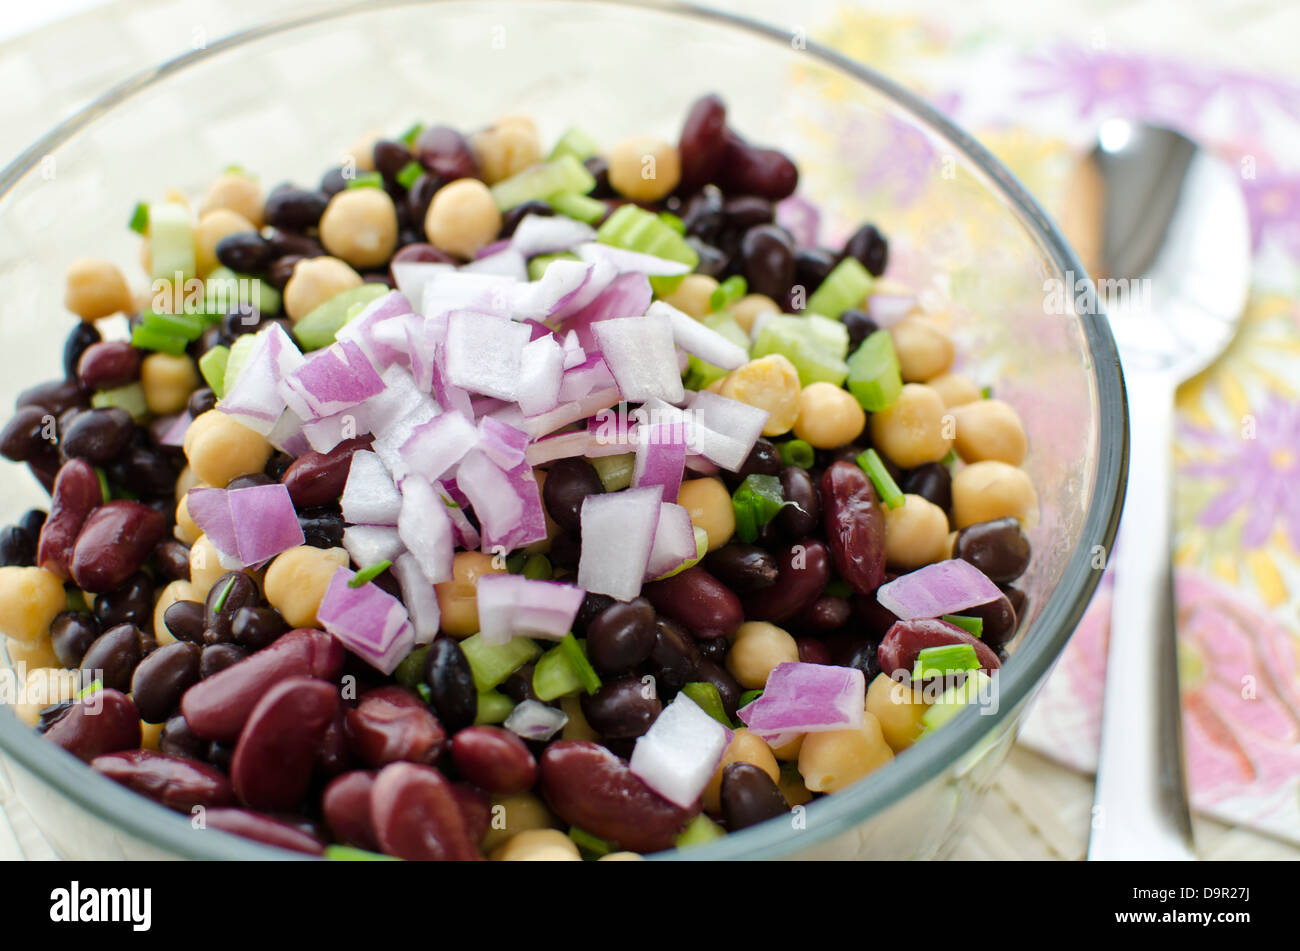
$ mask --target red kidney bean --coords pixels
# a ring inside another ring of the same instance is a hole
[[[347,736],[344,705],[340,705],[336,715],[327,728],[315,752],[314,769],[318,776],[328,778],[336,776],[346,771],[354,765]]]
[[[807,538],[793,544],[780,553],[778,560],[779,575],[776,584],[749,596],[744,603],[745,618],[781,622],[793,617],[822,594],[831,577],[831,556],[826,544],[816,539]]]
[[[643,593],[660,613],[682,624],[695,636],[701,638],[725,637],[731,634],[743,623],[745,615],[739,597],[701,567],[696,565],[668,578],[644,586]]]
[[[835,567],[841,578],[859,594],[871,594],[883,582],[885,571],[885,530],[883,513],[874,487],[861,468],[850,462],[835,462],[825,470],[821,483],[821,490],[826,538]]]
[[[654,646],[656,633],[654,608],[644,597],[628,602],[612,602],[586,625],[587,656],[595,669],[603,674],[619,674],[636,667],[649,656]]]
[[[110,461],[126,448],[135,434],[136,427],[130,413],[117,407],[82,410],[62,432],[60,438],[60,447],[65,458],[82,458],[92,463],[101,465]]]
[[[454,734],[450,749],[452,760],[460,774],[471,783],[492,794],[507,795],[524,792],[531,788],[536,780],[537,766],[533,755],[518,736],[500,727],[479,725],[465,728]]]
[[[791,540],[812,534],[821,524],[821,500],[816,484],[808,471],[796,466],[788,466],[780,472],[783,498],[794,505],[785,505],[775,517],[772,524],[787,539]]]
[[[1018,618],[1011,601],[1005,594],[992,601],[959,612],[965,616],[979,618],[982,622],[981,640],[992,648],[999,648],[1014,636],[1018,622]]]
[[[66,668],[79,668],[82,660],[89,648],[100,635],[101,629],[93,615],[72,611],[64,611],[55,616],[50,626],[51,643],[60,664]]]
[[[74,459],[67,462],[60,469],[54,484],[49,515],[40,532],[37,549],[37,564],[63,579],[68,580],[76,540],[89,515],[103,500],[101,486],[93,467],[87,461]]]
[[[205,828],[218,830],[256,841],[269,846],[315,855],[323,854],[324,846],[319,839],[296,826],[257,812],[236,808],[216,808],[207,810],[204,817]]]
[[[184,641],[178,641],[153,651],[136,666],[131,682],[132,696],[140,712],[141,719],[148,723],[162,723],[175,711],[184,692],[200,678],[200,647]]]
[[[476,178],[480,175],[478,164],[468,140],[458,131],[446,125],[434,125],[424,129],[417,138],[412,151],[423,166],[443,180],[448,182],[461,178]]]
[[[939,619],[918,619],[914,620],[900,620],[893,625],[879,645],[878,660],[881,671],[891,676],[899,670],[912,671],[917,657],[921,650],[931,647],[963,644],[973,647],[982,669],[996,669],[1001,666],[997,656],[991,647],[955,625]]]
[[[564,822],[577,826],[622,848],[644,853],[671,848],[677,834],[699,808],[684,809],[661,797],[630,771],[626,764],[606,748],[589,741],[565,740],[550,744],[541,756],[539,764],[541,787],[549,806]]]
[[[103,390],[127,385],[138,378],[142,353],[126,341],[106,341],[93,344],[85,350],[78,363],[76,373],[82,386],[91,390]]]
[[[829,650],[823,642],[809,637],[796,638],[800,662],[827,665],[831,663],[831,655]]]
[[[136,792],[177,811],[188,812],[196,805],[208,808],[234,805],[234,794],[228,778],[215,768],[195,760],[142,749],[136,749],[96,757],[91,763],[92,768]]]
[[[289,678],[309,676],[331,681],[339,675],[344,659],[342,646],[329,634],[312,629],[298,629],[285,634],[273,644],[190,688],[182,699],[181,708],[193,732],[201,738],[229,743],[236,740],[255,705],[274,684]]]
[[[124,500],[114,500],[99,506],[86,519],[76,539],[69,568],[73,578],[84,591],[105,592],[118,587],[141,567],[151,550],[165,535],[167,518],[158,510],[139,502]]]
[[[717,94],[707,94],[694,102],[686,116],[679,139],[679,151],[681,163],[681,191],[690,192],[712,181],[721,165],[726,149],[726,106]]]
[[[52,414],[40,406],[25,406],[18,409],[0,431],[0,454],[11,461],[20,462],[35,458],[49,449],[54,431],[51,427]]]
[[[346,844],[377,852],[378,846],[370,816],[370,800],[375,774],[369,771],[357,770],[338,775],[325,788],[322,795],[322,810],[326,823],[337,839]]]
[[[850,601],[846,598],[823,594],[805,607],[791,620],[791,627],[798,630],[819,633],[825,633],[839,629],[849,622],[852,611]]]
[[[719,186],[728,194],[758,195],[773,201],[784,199],[795,191],[798,181],[798,169],[786,155],[778,150],[753,146],[728,129],[725,149],[716,179]]]
[[[385,767],[376,777],[370,796],[372,825],[382,852],[407,860],[440,861],[481,859],[451,785],[437,770],[425,765],[400,762]]]
[[[446,745],[447,735],[442,725],[417,695],[401,686],[387,686],[370,691],[362,696],[356,708],[345,713],[346,731],[351,751],[367,765],[376,768],[398,761],[433,763],[440,757]]]
[[[367,436],[344,441],[327,453],[309,452],[298,457],[283,474],[282,481],[296,507],[307,507],[325,505],[337,502],[346,484],[353,452],[371,444],[371,437]]]
[[[80,668],[86,675],[86,684],[98,678],[104,687],[125,692],[131,689],[133,673],[143,656],[142,633],[135,625],[127,623],[115,626],[101,635],[89,646],[82,659]]]
[[[739,830],[788,813],[790,808],[784,796],[768,774],[761,767],[745,762],[733,762],[723,769],[720,793],[723,815],[730,830]]]
[[[119,751],[139,748],[141,741],[140,717],[132,699],[116,689],[102,688],[86,698],[72,704],[67,713],[44,733],[44,737],[88,763],[98,756]]]
[[[272,811],[291,809],[301,802],[310,785],[315,751],[339,706],[338,691],[333,685],[306,677],[294,677],[276,684],[257,702],[241,732],[231,764],[231,777],[236,794],[243,803],[252,808]]]
[[[486,837],[491,825],[491,805],[486,795],[468,783],[460,782],[451,784],[451,790],[463,817],[466,829],[471,839],[476,845],[480,845]]]
[[[16,407],[35,406],[41,407],[56,417],[71,407],[84,407],[88,405],[88,391],[76,380],[56,380],[35,385],[21,392],[15,402]]]

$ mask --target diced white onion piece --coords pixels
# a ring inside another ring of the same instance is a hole
[[[544,741],[548,740],[561,730],[568,722],[568,716],[561,710],[533,699],[527,699],[516,705],[502,725],[506,729],[525,740]]]
[[[511,246],[524,257],[568,251],[576,245],[595,240],[596,231],[587,224],[562,215],[544,216],[528,213],[517,225],[510,242]]]
[[[264,436],[272,432],[284,409],[284,403],[279,394],[279,383],[306,361],[297,346],[280,324],[273,322],[259,332],[248,357],[230,389],[219,402],[218,409]]]
[[[646,316],[665,315],[672,325],[674,341],[685,352],[694,355],[704,361],[726,370],[735,370],[749,361],[749,354],[745,349],[689,315],[663,301],[655,301],[647,311]]]
[[[769,415],[768,411],[706,391],[699,391],[689,403],[693,424],[693,448],[719,466],[734,472],[741,468],[760,435]]]
[[[340,502],[343,516],[347,522],[355,524],[396,525],[401,508],[402,497],[384,465],[375,453],[365,450],[357,450],[352,455],[348,478]]]
[[[500,645],[517,636],[561,641],[570,630],[586,593],[581,588],[558,582],[528,579],[520,575],[506,574],[484,574],[479,578],[476,594],[480,634],[485,644]]]
[[[398,292],[402,293],[412,304],[422,305],[425,287],[436,277],[455,270],[455,265],[448,262],[431,262],[397,261],[392,263],[391,268]]]
[[[646,733],[637,740],[629,765],[631,771],[657,793],[682,808],[691,808],[709,782],[731,738],[731,731],[707,713],[684,693],[679,693],[672,703],[665,707]]]
[[[516,398],[520,373],[522,349],[529,343],[531,333],[528,327],[506,318],[486,314],[460,310],[449,313],[446,345],[446,366],[449,382],[468,391],[511,401]]]
[[[496,252],[480,258],[459,268],[460,273],[486,274],[504,276],[520,282],[526,281],[528,277],[527,262],[520,252],[510,247],[506,247]]]
[[[354,563],[361,569],[383,561],[395,561],[404,550],[404,546],[395,527],[383,525],[349,525],[344,531],[342,544]]]
[[[452,526],[443,499],[428,481],[419,476],[411,475],[402,482],[402,504],[397,526],[400,539],[416,560],[427,581],[435,585],[452,578],[452,564],[454,551]]]
[[[652,549],[645,574],[647,580],[656,578],[679,567],[696,556],[697,552],[694,526],[688,510],[678,504],[665,502],[661,505]]]
[[[578,585],[588,591],[608,595],[619,600],[631,600],[639,595],[653,545],[661,501],[661,489],[657,486],[587,496],[581,508],[581,550],[578,572]]]
[[[455,270],[435,274],[423,288],[421,313],[427,318],[439,316],[453,311],[466,309],[508,317],[509,302],[512,295],[512,286],[519,283],[512,278],[494,274],[485,274]]]
[[[619,390],[625,400],[636,402],[659,398],[671,403],[682,400],[684,391],[675,356],[672,324],[666,316],[661,314],[654,316],[611,318],[594,324],[592,329],[605,361],[617,382]]]
[[[506,552],[540,541],[546,537],[545,517],[537,484],[530,466],[525,462],[508,471],[502,469],[480,450],[474,450],[464,458],[457,475],[457,485],[469,500],[482,530],[482,550],[492,552],[502,550]]]
[[[440,607],[434,586],[426,579],[414,555],[404,551],[395,560],[391,570],[397,581],[414,630],[414,641],[417,646],[429,643],[437,636],[440,623]]]
[[[553,336],[547,335],[531,341],[522,349],[520,375],[517,388],[517,401],[520,409],[526,416],[534,416],[554,409],[559,400],[565,357],[565,350]]]
[[[404,442],[399,450],[409,471],[429,480],[437,480],[454,471],[457,464],[479,441],[479,432],[473,423],[458,413],[443,413],[413,429],[411,436]]]
[[[627,250],[600,243],[592,242],[576,246],[573,250],[581,260],[593,262],[603,261],[613,264],[620,273],[630,272],[658,276],[675,276],[687,274],[692,270],[690,265],[644,253]]]

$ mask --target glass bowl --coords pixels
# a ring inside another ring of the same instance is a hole
[[[0,396],[6,403],[28,384],[60,376],[61,341],[73,324],[62,305],[63,270],[76,255],[107,256],[125,269],[137,291],[147,287],[136,238],[124,225],[133,203],[175,187],[194,196],[231,162],[257,173],[266,187],[285,180],[312,185],[367,129],[396,133],[418,119],[474,128],[506,112],[530,114],[549,141],[575,123],[606,144],[633,133],[675,138],[688,103],[707,90],[724,96],[732,125],[752,141],[783,148],[801,165],[800,193],[820,209],[820,240],[834,248],[862,221],[875,221],[892,242],[889,275],[909,282],[957,340],[963,368],[1020,409],[1033,447],[1026,463],[1040,496],[1040,519],[1028,529],[1036,553],[1023,584],[1029,603],[1013,655],[999,677],[996,712],[967,709],[934,735],[851,787],[780,818],[673,856],[694,859],[805,857],[927,858],[945,855],[1013,742],[1017,724],[1080,617],[1098,580],[1118,519],[1126,466],[1126,415],[1118,358],[1104,318],[1063,312],[1051,304],[1086,275],[1060,233],[1025,190],[985,149],[920,99],[874,72],[801,36],[707,9],[657,2],[399,2],[351,4],[252,29],[179,56],[112,89],[44,136],[0,173],[0,323],[4,341]],[[189,819],[128,792],[42,740],[7,712],[0,714],[0,743],[10,784],[56,850],[70,857],[285,858],[289,855],[227,834],[196,834]],[[46,500],[32,477],[15,465],[1,475],[8,518]]]

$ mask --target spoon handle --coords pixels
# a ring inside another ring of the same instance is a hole
[[[1117,546],[1100,749],[1089,852],[1090,860],[1195,859],[1184,775],[1171,555],[1172,445],[1174,383],[1164,375],[1134,371],[1126,376],[1130,430],[1129,480]]]

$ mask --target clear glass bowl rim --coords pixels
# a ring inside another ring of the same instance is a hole
[[[1000,678],[1000,711],[989,717],[968,709],[897,763],[871,774],[848,790],[809,804],[806,830],[795,834],[784,823],[768,822],[683,852],[663,853],[663,857],[710,860],[780,857],[807,848],[850,829],[941,773],[1018,709],[1050,670],[1083,613],[1102,574],[1091,565],[1094,545],[1110,551],[1122,506],[1128,463],[1127,405],[1118,355],[1105,316],[1080,316],[1098,401],[1097,467],[1079,542],[1045,606]],[[187,819],[97,774],[69,755],[54,755],[49,745],[12,717],[0,717],[0,751],[96,817],[167,853],[195,859],[286,859],[300,856],[231,835],[195,836]],[[1087,275],[1068,242],[1025,187],[984,147],[915,94],[868,67],[814,41],[802,38],[808,55],[858,81],[906,111],[914,121],[950,142],[1030,231],[1059,274]],[[371,11],[402,7],[431,6],[455,0],[358,0],[276,20],[235,33],[165,61],[118,83],[28,147],[0,172],[0,200],[47,155],[121,103],[196,63],[270,36]],[[590,3],[670,14],[726,25],[749,35],[789,44],[796,34],[737,14],[670,0],[585,0]]]

